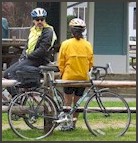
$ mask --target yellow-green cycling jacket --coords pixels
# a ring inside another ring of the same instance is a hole
[[[34,26],[30,29],[30,33],[28,39],[27,45],[25,50],[21,57],[25,55],[25,57],[26,57],[31,60],[36,61],[42,64],[45,62],[47,63],[48,58],[46,57],[50,56],[47,54],[49,54],[48,49],[53,46],[54,43],[57,38],[55,33],[53,27],[47,24],[47,23],[43,26],[45,27],[42,29],[37,28]]]
[[[63,80],[89,80],[88,73],[90,69],[93,65],[93,48],[91,44],[86,40],[82,38],[79,40],[74,39],[76,38],[73,38],[66,40],[62,42],[59,52],[58,59],[58,65],[60,72],[61,75]]]

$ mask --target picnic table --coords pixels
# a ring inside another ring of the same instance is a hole
[[[131,64],[132,68],[136,70],[136,52],[130,52],[130,55],[129,56],[131,60]]]
[[[23,49],[24,48],[26,43],[26,39],[18,39],[14,38],[16,39],[12,38],[13,39],[8,38],[10,39],[2,39],[2,60],[3,70],[5,70],[4,66],[6,63],[6,68],[10,66],[12,64],[17,61],[21,54]]]

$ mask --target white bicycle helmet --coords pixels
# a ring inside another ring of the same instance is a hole
[[[47,15],[47,13],[45,9],[41,8],[36,8],[32,10],[31,15],[33,18],[40,17],[46,17]]]
[[[69,26],[74,27],[78,26],[82,27],[86,27],[86,23],[81,19],[79,18],[75,18],[71,20],[69,24]]]

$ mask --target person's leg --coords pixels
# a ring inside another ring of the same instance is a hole
[[[64,90],[64,98],[65,106],[71,106],[72,104],[73,92],[72,88],[65,87],[63,90]]]
[[[75,94],[73,104],[75,105],[77,102],[82,96],[84,92],[85,88],[79,87],[75,89]],[[76,119],[73,123],[75,128],[77,120],[79,116],[79,112],[76,112],[73,114],[73,118],[77,118]]]
[[[75,119],[73,122],[74,128],[76,126],[76,122],[77,122],[79,116],[79,112],[75,112],[73,115],[73,119],[74,117]],[[74,96],[74,99],[73,104],[75,105],[77,102],[81,97],[79,96]]]
[[[19,61],[17,61],[17,62],[13,64],[8,68],[4,71],[4,73],[3,77],[7,79],[16,79],[14,78],[15,74],[15,70],[19,63]],[[5,88],[7,89],[9,93],[12,97],[17,94],[17,91],[15,87],[14,86],[13,87],[9,87]]]
[[[4,73],[3,77],[7,79],[10,79],[14,77],[15,73],[14,72],[19,63],[18,60],[17,62],[13,64],[8,68],[4,71]]]
[[[72,101],[73,97],[73,88],[69,87],[65,87],[63,88],[64,94],[64,105],[66,106],[70,106],[71,108],[72,103],[73,99]],[[66,123],[62,125],[61,128],[62,131],[69,131],[73,129],[72,126],[70,126],[66,125]]]
[[[18,61],[12,65],[4,71],[4,78],[9,79],[16,79],[16,71],[19,70],[23,70],[27,67],[25,66],[37,66],[37,62],[32,61],[28,59],[25,59],[19,62],[20,61]]]
[[[35,62],[28,59],[24,59],[26,60],[23,60],[19,62],[17,62],[9,67],[4,73],[4,78],[13,79],[17,80],[15,79],[17,79],[16,75],[16,71],[19,70],[25,71],[26,70],[26,66],[35,66]],[[17,93],[17,91],[15,87],[14,86],[13,87],[9,87],[7,88],[8,92],[12,95],[13,98]]]
[[[65,94],[64,92],[64,96],[65,106],[71,106],[72,105],[72,101],[73,95],[71,94]]]

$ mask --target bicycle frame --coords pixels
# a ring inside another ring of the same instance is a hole
[[[92,85],[91,86],[83,95],[71,109],[69,112],[70,115],[74,113],[80,105],[88,95],[92,89],[92,91],[96,94],[92,94],[96,96],[96,100],[101,110],[105,112],[104,113],[108,114],[103,104],[102,103],[102,102],[98,96],[101,91],[104,91],[108,89],[106,88],[104,88],[100,90],[97,90],[97,87],[94,86],[93,81],[92,79],[90,80]]]
[[[93,79],[90,79],[91,84],[92,84],[91,86],[83,95],[77,102],[73,107],[72,106],[68,114],[71,115],[75,112],[80,105],[88,95],[89,94],[91,90],[95,93],[96,99],[99,106],[104,113],[108,114],[104,106],[101,101],[98,97],[99,92],[101,92],[101,90],[107,90],[107,88],[105,89],[106,88],[99,90],[98,91],[96,86],[94,86]],[[54,97],[56,97],[56,100],[55,101],[59,110],[59,111],[63,111],[63,108],[60,103],[59,103],[57,90],[55,86],[54,85],[54,75],[53,77],[54,72],[53,71],[51,72],[52,71],[48,72],[47,73],[49,77],[50,88]],[[46,79],[43,80],[46,81]],[[45,83],[42,84],[45,85]]]
[[[83,95],[71,109],[69,113],[70,115],[74,113],[77,109],[87,96],[89,93],[93,88],[93,86],[92,86],[87,90],[88,91],[83,94]]]
[[[54,73],[50,71],[51,72],[47,72],[48,76],[49,79],[48,79],[47,78],[45,73],[43,71],[44,79],[44,83],[42,84],[42,88],[46,89],[45,88],[47,89],[44,91],[45,93],[49,91],[47,90],[50,90],[52,94],[52,96],[56,98],[55,100],[54,100],[59,110],[59,111],[63,111],[63,108],[62,103],[61,105],[58,99],[59,95],[58,96],[58,92],[61,94],[59,90],[55,87],[53,83],[54,79],[53,73],[54,75]],[[47,80],[49,80],[49,86],[48,88],[46,81],[47,83]]]

